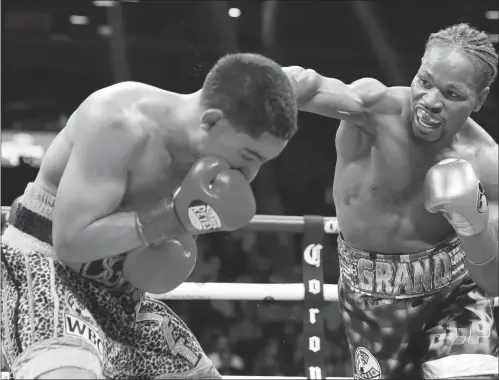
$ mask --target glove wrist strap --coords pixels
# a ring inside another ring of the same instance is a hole
[[[135,217],[135,225],[137,232],[139,238],[144,245],[150,246],[164,239],[172,234],[176,228],[180,227],[178,221],[173,205],[172,199],[168,198],[162,201],[160,205],[156,206],[154,209],[146,211],[137,211]]]
[[[135,226],[139,239],[144,245],[149,246],[151,245],[147,240],[144,234],[143,229],[144,227],[142,223],[138,214],[137,212],[135,215]]]

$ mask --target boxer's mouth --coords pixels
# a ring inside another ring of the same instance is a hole
[[[442,119],[438,116],[430,112],[426,109],[420,106],[416,106],[415,111],[415,118],[417,123],[421,130],[428,132],[430,132],[442,126],[443,124]]]

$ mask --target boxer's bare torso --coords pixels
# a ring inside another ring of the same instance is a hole
[[[397,91],[397,96],[403,106],[403,111],[401,116],[389,115],[366,114],[367,121],[362,128],[349,121],[342,121],[336,135],[337,162],[335,172],[333,192],[337,215],[345,242],[355,248],[375,252],[395,254],[411,253],[427,249],[455,235],[454,230],[441,213],[431,214],[424,209],[422,188],[425,176],[429,168],[445,158],[461,158],[470,162],[479,176],[486,175],[487,154],[495,144],[492,138],[477,124],[469,119],[451,143],[446,148],[435,151],[435,146],[417,140],[411,128],[411,95],[410,88],[400,87]],[[485,189],[490,199],[497,199],[497,189]]]
[[[137,82],[124,82],[98,91],[87,98],[71,116],[65,128],[55,139],[45,155],[34,185],[57,197],[52,214],[53,222],[52,233],[53,245],[60,260],[66,263],[80,264],[123,254],[143,245],[136,227],[136,212],[164,208],[164,201],[178,189],[195,162],[206,156],[214,156],[224,160],[235,170],[240,171],[249,182],[253,179],[263,163],[276,157],[288,142],[265,131],[258,137],[252,137],[244,128],[229,121],[221,109],[203,109],[202,90],[186,95],[176,94]]]
[[[184,127],[179,125],[180,113],[185,111],[183,104],[186,96],[173,93],[140,83],[124,82],[98,91],[85,100],[69,119],[67,125],[56,137],[47,151],[35,181],[40,186],[50,193],[55,195],[63,173],[72,154],[74,141],[87,132],[98,133],[94,128],[113,128],[112,123],[97,126],[86,123],[90,113],[105,113],[108,120],[119,120],[124,117],[128,126],[132,126],[137,142],[136,149],[127,174],[126,190],[119,211],[135,210],[149,207],[168,194],[172,194],[179,185],[187,172],[198,157],[189,147],[188,140]],[[113,158],[115,151],[109,150],[109,161]],[[88,155],[93,154],[89,148]]]

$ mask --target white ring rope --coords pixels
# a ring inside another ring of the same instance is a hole
[[[304,377],[300,377],[288,376],[289,377],[281,376],[221,376],[225,380],[261,380],[280,379],[285,380],[289,379],[293,380],[297,379],[304,380],[308,378]],[[327,377],[324,379],[333,380],[353,380],[353,378],[345,377]],[[1,372],[1,379],[9,380],[9,372]]]
[[[175,299],[206,300],[210,299],[215,300],[262,300],[271,297],[276,300],[284,301],[303,300],[304,291],[302,284],[236,284],[208,283],[204,284],[198,283],[184,283],[171,292],[161,295],[150,295],[155,298],[169,300]],[[304,217],[292,216],[256,215],[245,229],[258,231],[277,232],[303,232],[304,221]],[[339,225],[336,217],[324,217],[324,229],[326,234],[335,234],[339,233]],[[325,299],[329,301],[337,301],[337,285],[326,285],[324,287]],[[9,214],[11,206],[1,206],[2,214]],[[239,285],[243,287],[238,294],[232,290],[227,290]],[[261,289],[258,285],[264,286],[268,290],[272,289],[272,294],[265,292],[261,293]],[[494,307],[499,307],[499,297],[495,297],[493,303]],[[250,294],[249,290],[250,285],[252,289]],[[213,294],[208,292],[213,290]],[[300,285],[300,289],[296,288]],[[252,293],[255,291],[260,293]]]
[[[266,215],[255,215],[248,225],[242,229],[246,230],[272,232],[283,232],[296,233],[304,231],[305,219],[303,216],[288,216]],[[324,231],[328,234],[335,234],[339,233],[339,225],[336,217],[323,217],[324,223]],[[7,215],[10,213],[11,206],[1,206],[1,213]]]
[[[266,215],[255,215],[248,225],[242,228],[246,230],[273,232],[279,232],[300,233],[304,232],[305,220],[304,216],[288,216]],[[339,234],[339,225],[336,217],[323,217],[324,227],[324,232],[327,234]]]
[[[149,294],[152,298],[164,300],[242,300],[261,301],[265,300],[286,301],[299,301],[304,300],[305,290],[304,284],[300,283],[277,284],[273,283],[266,284],[262,283],[192,283],[187,282],[182,284],[171,292],[157,295]],[[337,285],[331,284],[324,284],[323,288],[324,294],[325,301],[338,301],[338,295]]]
[[[307,379],[306,377],[286,376],[222,376],[223,379],[232,380],[238,380],[253,379],[257,380],[278,379]],[[326,377],[323,379],[334,380],[353,380],[353,378],[345,377]]]

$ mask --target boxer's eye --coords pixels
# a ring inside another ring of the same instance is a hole
[[[449,92],[448,90],[447,95],[449,98],[456,99],[460,98],[460,95],[454,92],[450,91]]]
[[[244,159],[243,160],[250,162],[255,161],[255,158],[254,157],[244,156],[246,155],[242,155],[240,156]]]
[[[422,78],[419,79],[419,80],[422,85],[425,88],[427,88],[431,87],[430,83],[426,80]]]
[[[268,160],[267,159],[257,152],[251,149],[250,149],[247,148],[242,151],[241,156],[247,161],[258,161],[265,162]]]

